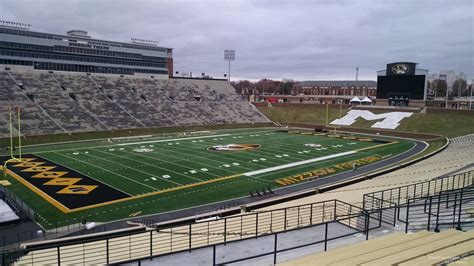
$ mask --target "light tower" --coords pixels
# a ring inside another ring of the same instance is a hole
[[[230,83],[230,67],[231,61],[234,61],[235,59],[235,50],[224,50],[224,59],[228,61],[228,80]]]

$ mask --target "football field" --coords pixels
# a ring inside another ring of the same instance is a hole
[[[11,184],[8,188],[34,210],[47,227],[56,227],[62,220],[86,218],[93,221],[106,221],[185,208],[245,196],[256,193],[278,192],[278,188],[289,186],[310,180],[328,178],[332,175],[383,160],[408,150],[414,146],[413,142],[406,140],[393,140],[389,139],[295,130],[255,129],[196,132],[190,132],[173,135],[115,139],[39,147],[24,149],[21,162],[8,163],[9,180]]]

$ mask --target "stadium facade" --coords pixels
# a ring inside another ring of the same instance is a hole
[[[91,38],[86,31],[78,30],[71,30],[64,35],[31,31],[27,28],[0,25],[0,65],[9,65],[5,67],[25,68],[37,70],[77,72],[144,76],[156,78],[166,78],[173,73],[173,66],[172,49],[158,46],[156,42],[134,39],[130,43],[109,41]]]

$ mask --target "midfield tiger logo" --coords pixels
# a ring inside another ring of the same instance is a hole
[[[219,151],[247,151],[257,149],[261,147],[261,145],[259,144],[227,144],[225,145],[219,145],[213,146],[208,148],[208,150]]]

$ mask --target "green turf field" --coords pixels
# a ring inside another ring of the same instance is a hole
[[[245,196],[251,191],[273,189],[302,182],[308,179],[325,178],[339,172],[350,171],[356,162],[360,167],[403,152],[413,147],[414,143],[407,140],[386,140],[364,136],[334,135],[316,135],[311,132],[289,131],[265,128],[246,129],[187,133],[131,139],[119,139],[46,146],[24,149],[22,163],[9,163],[8,168],[16,173],[6,178],[13,184],[7,188],[16,194],[37,213],[38,219],[47,229],[62,226],[82,218],[91,221],[102,222],[179,209]]]

